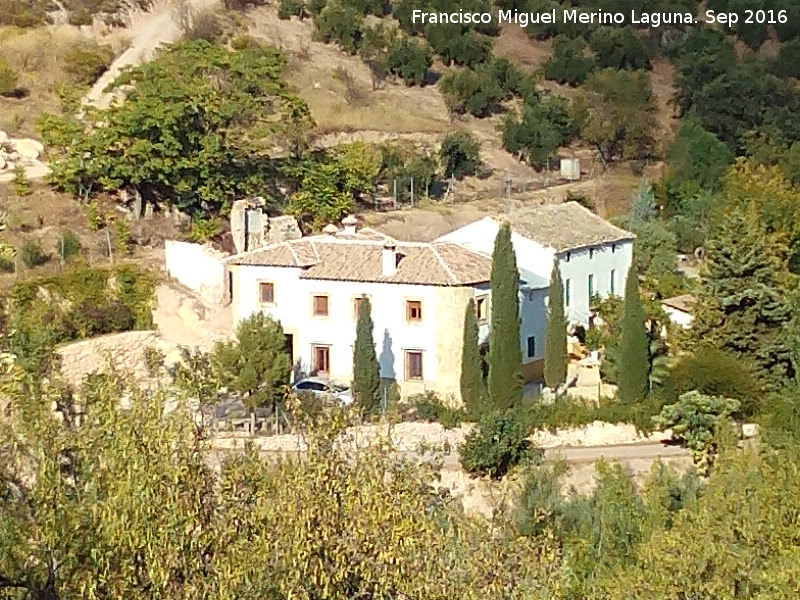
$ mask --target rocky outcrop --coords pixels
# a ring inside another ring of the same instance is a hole
[[[30,178],[35,178],[46,174],[47,168],[40,159],[45,150],[43,144],[37,140],[25,138],[11,138],[4,132],[0,130],[0,181],[6,181],[12,178],[15,169],[19,166],[25,169],[25,174]]]

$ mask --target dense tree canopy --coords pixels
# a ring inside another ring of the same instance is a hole
[[[586,83],[584,94],[576,105],[576,114],[580,127],[581,137],[596,148],[604,160],[609,161],[615,158],[630,159],[646,159],[655,153],[658,127],[655,117],[655,104],[648,74],[644,71],[616,71],[611,68],[593,73]]]
[[[504,148],[510,152],[517,154],[537,169],[547,166],[549,160],[557,155],[558,149],[571,141],[575,137],[576,127],[564,100],[557,96],[550,95],[540,99],[535,99],[524,103],[521,114],[511,111],[504,116],[501,126],[501,131]]]
[[[404,597],[436,600],[496,598],[506,590],[545,587],[558,563],[556,546],[545,537],[508,539],[495,535],[485,524],[467,517],[431,487],[432,469],[392,454],[389,440],[365,446],[334,442],[349,421],[336,412],[306,430],[308,447],[303,457],[269,462],[251,451],[222,458],[218,474],[207,465],[205,433],[182,401],[132,387],[120,377],[97,377],[73,395],[58,387],[24,377],[6,354],[3,358],[2,396],[7,405],[0,436],[0,581],[4,596],[49,600],[78,597],[122,600],[137,596],[181,600],[208,598],[326,598],[333,600]]]
[[[785,246],[766,233],[754,209],[732,209],[723,219],[709,241],[707,265],[702,280],[695,320],[691,329],[691,337],[697,343],[710,343],[755,365],[757,376],[762,384],[777,385],[791,379],[794,373],[785,328],[790,316],[789,293],[796,285],[793,277],[787,271]]]
[[[217,342],[211,357],[212,367],[219,381],[226,385],[229,391],[238,395],[250,410],[263,406],[273,407],[283,401],[289,381],[291,363],[285,348],[285,341],[283,331],[279,323],[259,312],[240,322],[236,329],[234,341]]]
[[[292,150],[290,138],[296,129],[309,126],[311,117],[304,102],[291,93],[282,79],[284,60],[276,49],[255,47],[232,51],[200,41],[178,43],[165,49],[154,60],[123,73],[112,85],[125,96],[106,110],[87,109],[83,122],[70,117],[43,116],[40,125],[45,142],[53,154],[51,181],[57,186],[76,193],[99,189],[112,190],[127,188],[139,191],[148,200],[163,201],[193,212],[202,209],[214,212],[226,210],[235,198],[262,190],[267,177],[275,172],[271,154],[274,146]]]

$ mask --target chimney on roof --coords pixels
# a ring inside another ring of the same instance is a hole
[[[330,235],[336,235],[339,231],[335,224],[327,224],[323,229],[323,233]]]
[[[357,218],[353,215],[349,215],[342,220],[342,224],[344,227],[344,234],[349,235],[355,235],[357,228]]]
[[[396,244],[393,240],[388,240],[383,244],[382,257],[382,275],[385,277],[390,277],[395,275],[397,270],[397,259]]]

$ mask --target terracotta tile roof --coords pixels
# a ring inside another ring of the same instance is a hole
[[[509,218],[514,231],[545,246],[553,248],[558,252],[610,242],[635,239],[634,234],[615,226],[575,201],[558,204],[546,205],[521,209],[512,213]]]
[[[304,268],[301,278],[449,286],[468,285],[487,282],[490,278],[491,262],[489,258],[454,243],[444,242],[425,243],[396,241],[373,230],[362,230],[353,235],[345,235],[340,232],[335,235],[321,235],[270,245],[260,249],[228,257],[227,262],[234,265],[253,265],[295,267]],[[395,275],[387,276],[382,275],[382,261],[384,245],[388,240],[396,243],[397,265]]]
[[[674,297],[661,300],[662,305],[690,314],[694,313],[693,312],[696,299],[692,294],[685,294]]]

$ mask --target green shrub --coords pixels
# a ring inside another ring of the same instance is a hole
[[[603,346],[604,336],[601,329],[595,327],[587,331],[585,337],[585,345],[588,350],[592,351],[596,350],[600,350]]]
[[[593,58],[584,54],[586,43],[582,38],[572,39],[563,35],[558,35],[554,41],[553,48],[553,55],[544,66],[544,74],[547,79],[556,81],[561,84],[576,86],[584,82],[595,66],[595,62]]]
[[[83,85],[91,85],[106,71],[114,56],[113,50],[108,46],[85,41],[75,45],[66,51],[63,58],[64,62],[64,69],[72,78],[74,82]]]
[[[445,65],[455,64],[475,67],[487,61],[491,56],[491,39],[474,31],[461,31],[461,26],[454,24],[431,24],[425,28],[425,37],[433,49],[441,58]]]
[[[80,239],[72,230],[66,230],[61,232],[58,241],[56,242],[55,253],[59,256],[62,261],[67,261],[80,254],[82,247]]]
[[[92,16],[87,9],[83,7],[80,7],[76,9],[69,12],[68,19],[68,23],[73,26],[90,25],[92,24]]]
[[[209,241],[221,231],[222,226],[218,218],[214,217],[209,217],[195,216],[192,220],[188,238],[191,242],[204,243]]]
[[[18,78],[16,73],[8,62],[0,56],[0,95],[5,95],[10,94],[16,90],[18,82]]]
[[[664,407],[659,415],[653,418],[655,426],[661,429],[671,429],[674,438],[682,442],[684,446],[691,450],[695,462],[708,469],[716,451],[717,437],[722,432],[725,425],[730,423],[730,416],[739,410],[740,403],[733,399],[706,395],[696,391],[691,391],[681,395],[676,403]]]
[[[437,422],[449,429],[460,426],[465,419],[465,415],[462,410],[446,406],[434,392],[425,392],[427,393],[415,395],[410,397],[409,401],[413,407],[414,415],[417,420],[421,420],[429,422]]]
[[[439,154],[444,170],[444,176],[460,179],[467,175],[472,175],[476,173],[481,164],[480,157],[480,141],[469,131],[463,130],[447,134],[442,142]]]
[[[161,371],[165,366],[165,361],[166,355],[162,350],[154,346],[149,346],[144,349],[143,357],[146,369],[151,378],[159,375]]]
[[[24,10],[14,15],[12,22],[14,26],[22,28],[29,28],[41,26],[45,22],[45,18],[43,15],[30,11]]]
[[[439,81],[438,86],[444,97],[446,105],[451,112],[458,114],[468,113],[477,117],[485,117],[498,110],[506,94],[489,69],[465,69],[458,71],[450,71],[443,75]]]
[[[135,325],[135,316],[130,308],[118,300],[113,300],[101,305],[97,305],[90,302],[84,302],[76,306],[71,315],[71,322],[78,336],[82,338],[100,335],[107,333],[125,331],[133,329]]]
[[[516,411],[490,413],[482,418],[477,427],[466,438],[460,450],[462,468],[469,473],[476,475],[487,475],[494,479],[500,479],[514,466],[533,456],[531,443],[527,438],[527,427]]]
[[[590,35],[590,46],[594,53],[599,68],[628,69],[634,70],[641,69],[647,69],[651,67],[649,52],[640,38],[632,27],[601,27]]]
[[[39,242],[34,240],[28,240],[23,243],[20,253],[21,258],[26,267],[31,268],[44,264],[50,260],[51,256],[45,252]]]
[[[243,34],[234,37],[231,41],[231,47],[235,50],[252,49],[261,48],[262,46],[257,39],[249,35]]]
[[[408,37],[402,37],[393,43],[388,52],[386,60],[386,66],[389,72],[403,79],[407,85],[417,84],[421,85],[424,81],[432,62],[432,55],[430,49],[423,43]]]
[[[513,111],[506,114],[502,121],[501,130],[504,149],[525,158],[529,164],[538,169],[544,168],[550,159],[557,155],[558,149],[572,139],[577,134],[575,124],[569,114],[565,100],[557,96],[549,96],[540,100],[535,98],[524,104],[520,116]]]
[[[354,8],[337,3],[326,6],[314,20],[315,32],[315,38],[326,43],[335,43],[348,53],[355,54],[362,38],[362,32],[363,18]]]
[[[705,395],[735,398],[741,402],[739,412],[740,416],[752,416],[757,410],[758,400],[761,395],[753,367],[745,360],[710,345],[699,345],[692,354],[681,356],[671,371],[671,382],[676,394],[680,395],[695,390]]]
[[[599,403],[589,400],[561,397],[548,404],[536,401],[530,406],[520,409],[521,415],[529,431],[541,429],[552,431],[559,429],[584,426],[597,421],[613,424],[626,423],[635,425],[639,431],[648,432],[653,430],[652,416],[658,413],[661,408],[661,401],[654,397],[636,405],[625,405],[614,399],[603,398]]]
[[[31,195],[31,185],[26,173],[25,169],[21,164],[16,164],[13,170],[13,176],[12,185],[16,195],[21,197]]]
[[[800,412],[797,408],[797,400],[791,392],[779,394],[772,394],[764,401],[765,413],[759,419],[762,429],[760,439],[773,448],[785,448],[800,447]]]
[[[280,0],[278,12],[278,17],[283,20],[288,20],[293,16],[302,17],[305,13],[305,2],[302,0]]]

